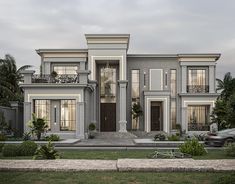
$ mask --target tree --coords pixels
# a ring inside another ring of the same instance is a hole
[[[30,65],[25,65],[17,69],[15,59],[11,56],[12,55],[6,54],[4,59],[0,59],[0,105],[10,106],[8,105],[10,105],[9,101],[22,101],[23,99],[22,91],[19,86],[19,83],[23,81],[23,76],[21,73],[22,71],[27,69],[28,68],[32,66]]]
[[[137,123],[139,118],[143,113],[143,112],[139,102],[137,102],[133,104],[132,109],[132,113],[133,119],[137,120],[136,121]]]

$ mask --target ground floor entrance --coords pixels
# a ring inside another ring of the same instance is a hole
[[[151,131],[162,131],[163,129],[162,113],[162,102],[157,102],[153,101],[152,103],[151,101]]]
[[[105,132],[116,131],[116,103],[101,103],[101,131]]]

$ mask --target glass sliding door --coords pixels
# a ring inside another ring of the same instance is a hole
[[[48,130],[52,129],[51,128],[50,116],[51,116],[50,110],[51,104],[50,105],[50,100],[34,100],[34,112],[37,118],[41,118],[45,119],[45,122],[46,120],[48,126]]]
[[[61,116],[60,123],[60,130],[63,131],[75,131],[76,129],[76,100],[61,100],[61,113],[60,111]]]
[[[53,70],[59,75],[67,75],[65,74],[69,75],[73,75],[77,74],[78,66],[69,66],[57,65],[53,67]]]

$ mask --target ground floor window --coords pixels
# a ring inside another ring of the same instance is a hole
[[[48,130],[52,129],[51,128],[50,123],[50,115],[51,117],[50,111],[51,103],[50,105],[50,100],[35,100],[34,103],[34,112],[36,116],[36,117],[45,119],[45,122],[46,120],[48,126]]]
[[[61,100],[61,111],[60,130],[63,131],[71,131],[75,130],[76,120],[76,114],[75,116],[76,110],[76,101],[74,100]]]
[[[188,117],[188,131],[208,131],[209,129],[209,112],[210,106],[208,105],[189,105],[187,109]]]
[[[171,127],[173,130],[176,129],[176,99],[171,99]]]

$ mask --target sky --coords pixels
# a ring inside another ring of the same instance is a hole
[[[86,48],[86,42],[84,34],[111,33],[128,33],[131,35],[128,53],[144,53],[167,54],[192,53],[222,53],[221,57],[217,63],[217,77],[221,79],[226,72],[231,72],[235,78],[235,0],[13,0],[0,0],[0,58],[3,58],[5,54],[10,54],[15,57],[18,67],[27,64],[33,65],[35,70],[39,71],[40,59],[34,49],[45,48]]]

